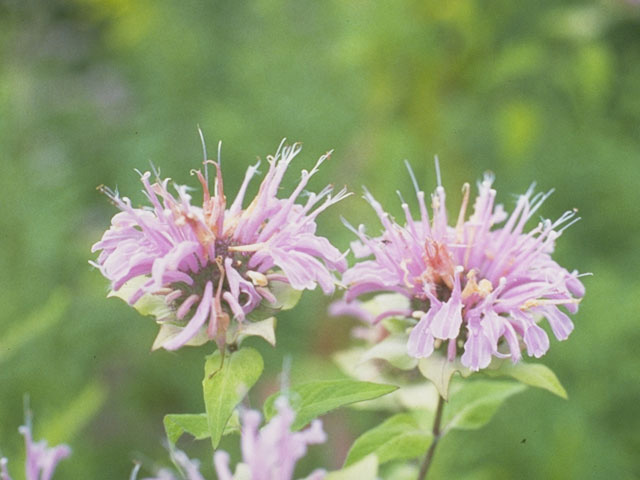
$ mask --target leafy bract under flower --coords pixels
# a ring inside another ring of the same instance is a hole
[[[367,236],[363,225],[354,231],[360,240],[352,246],[357,256],[364,259],[345,272],[343,279],[348,288],[344,299],[331,307],[334,314],[354,314],[374,325],[388,317],[401,317],[418,320],[411,328],[407,346],[408,354],[417,358],[428,357],[438,348],[452,361],[459,355],[464,366],[476,371],[488,366],[492,357],[511,358],[515,364],[521,357],[521,341],[530,356],[540,357],[549,349],[549,338],[538,324],[543,316],[547,319],[556,338],[565,340],[573,329],[573,324],[561,307],[570,313],[576,313],[584,288],[576,271],[570,273],[551,258],[555,241],[566,228],[577,220],[574,211],[567,212],[556,221],[542,220],[533,230],[525,231],[525,226],[549,194],[533,194],[533,187],[518,199],[514,210],[509,216],[500,205],[494,205],[496,192],[492,187],[493,177],[487,174],[478,185],[479,193],[475,200],[471,216],[467,218],[470,188],[464,184],[462,205],[455,225],[449,224],[445,206],[445,190],[440,184],[432,196],[432,218],[427,209],[424,192],[420,191],[410,170],[416,191],[420,214],[418,219],[414,219],[407,204],[403,202],[405,225],[395,222],[369,192],[364,196],[375,210],[384,228],[382,235],[374,238]],[[408,298],[403,308],[391,306],[374,316],[362,310],[360,297],[376,292],[396,292]]]
[[[334,271],[342,272],[346,267],[344,256],[327,239],[316,234],[316,218],[321,212],[348,195],[344,189],[332,197],[330,186],[317,193],[309,193],[304,203],[297,203],[311,178],[329,154],[321,157],[311,171],[303,170],[300,181],[289,197],[279,198],[278,193],[283,176],[301,147],[297,145],[279,147],[277,154],[267,157],[268,169],[255,197],[247,206],[243,206],[245,193],[252,178],[257,172],[258,164],[250,167],[233,202],[229,206],[224,194],[219,162],[206,161],[204,165],[213,164],[217,172],[214,190],[210,192],[206,171],[194,171],[203,188],[203,206],[193,206],[186,186],[174,185],[175,193],[170,193],[170,179],[161,179],[157,173],[152,183],[150,171],[140,175],[150,207],[134,208],[129,199],[109,190],[104,189],[121,212],[113,217],[111,226],[91,250],[100,252],[97,262],[93,263],[112,284],[113,292],[144,312],[154,314],[162,328],[154,347],[174,350],[189,344],[201,344],[212,339],[223,345],[232,318],[241,326],[249,314],[265,308],[269,317],[276,310],[290,306],[282,297],[292,290],[314,289],[318,284],[326,295],[334,291]]]

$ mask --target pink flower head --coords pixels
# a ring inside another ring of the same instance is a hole
[[[468,183],[463,186],[462,206],[454,225],[449,224],[445,206],[445,191],[438,177],[438,186],[432,197],[432,219],[427,210],[424,192],[419,190],[413,172],[409,169],[418,198],[420,217],[414,220],[407,204],[402,202],[406,225],[397,224],[368,191],[364,196],[377,213],[384,228],[383,235],[375,238],[367,237],[363,226],[354,231],[359,239],[353,249],[357,257],[372,257],[357,264],[345,272],[343,279],[348,288],[345,299],[333,307],[333,313],[354,313],[373,324],[392,316],[410,317],[418,320],[409,333],[408,354],[417,358],[428,357],[437,349],[442,349],[451,361],[461,354],[461,364],[475,371],[487,367],[492,357],[511,358],[515,364],[521,357],[521,340],[530,356],[540,357],[549,349],[549,338],[538,322],[545,316],[558,340],[567,339],[574,325],[561,307],[574,314],[585,291],[576,271],[570,273],[551,259],[555,241],[566,228],[578,220],[574,211],[567,212],[556,221],[542,220],[533,230],[525,231],[525,226],[551,192],[533,195],[533,187],[518,198],[514,211],[508,216],[500,205],[494,205],[496,191],[492,189],[493,177],[487,174],[479,184],[472,215],[467,218],[470,190]],[[372,292],[397,292],[408,298],[403,308],[392,306],[374,316],[362,309],[358,297]]]
[[[344,257],[326,238],[316,235],[316,218],[321,212],[347,195],[344,189],[332,197],[330,185],[318,193],[309,193],[304,203],[296,203],[319,166],[328,158],[328,154],[321,157],[311,171],[303,170],[300,182],[288,197],[278,198],[281,181],[290,163],[300,150],[300,145],[279,147],[276,155],[267,157],[269,167],[254,199],[243,208],[245,192],[259,165],[250,166],[234,202],[228,205],[224,192],[219,162],[205,161],[214,165],[217,172],[213,194],[209,190],[207,172],[194,171],[203,188],[203,206],[192,205],[187,187],[174,185],[175,195],[169,191],[170,179],[161,179],[156,172],[154,184],[148,171],[140,176],[151,207],[134,208],[129,199],[105,189],[110,198],[121,211],[113,217],[111,227],[91,249],[100,253],[95,265],[112,284],[112,288],[132,305],[161,301],[161,308],[154,309],[157,319],[165,327],[154,346],[174,350],[186,344],[200,344],[210,339],[223,342],[231,317],[243,322],[248,314],[263,305],[277,309],[282,307],[276,294],[286,286],[295,290],[314,289],[318,283],[325,294],[334,292],[334,271],[344,271],[346,264]]]
[[[291,432],[291,426],[295,418],[295,414],[284,397],[280,397],[276,402],[278,413],[271,421],[259,430],[261,416],[259,412],[250,410],[245,412],[242,417],[242,435],[241,444],[243,463],[238,467],[237,472],[249,473],[245,477],[254,480],[292,480],[295,466],[298,460],[305,456],[308,445],[326,442],[326,437],[320,420],[314,420],[308,429],[298,432]],[[229,468],[229,455],[223,451],[217,451],[214,457],[214,463],[219,480],[232,480],[233,476]],[[322,480],[326,474],[323,470],[315,470],[306,480]]]
[[[26,425],[19,428],[20,433],[24,436],[26,449],[25,476],[25,480],[51,480],[57,465],[61,460],[67,457],[71,454],[70,448],[65,445],[61,445],[49,448],[45,440],[37,442],[33,442],[29,420]],[[11,480],[7,470],[7,458],[0,458],[0,480]]]
[[[199,463],[197,460],[190,459],[185,453],[179,450],[172,450],[171,455],[173,462],[180,470],[182,474],[180,478],[187,480],[205,480],[201,473]],[[157,472],[156,477],[147,477],[142,480],[178,480],[178,479],[171,470],[163,468]],[[130,480],[136,480],[140,468],[140,464],[137,464],[131,473]]]

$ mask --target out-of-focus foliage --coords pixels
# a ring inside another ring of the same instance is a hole
[[[483,431],[453,432],[442,443],[432,469],[434,478],[512,479],[631,478],[640,475],[638,313],[640,309],[638,192],[640,184],[640,6],[618,0],[593,2],[423,1],[391,2],[283,0],[232,1],[0,0],[0,233],[0,443],[4,455],[19,458],[23,392],[28,392],[37,418],[35,438],[49,433],[73,446],[74,456],[60,465],[59,478],[126,479],[135,457],[151,467],[166,456],[162,443],[164,413],[202,412],[201,380],[204,349],[149,354],[157,326],[118,300],[105,298],[107,287],[103,278],[87,264],[90,245],[98,239],[115,209],[94,188],[103,182],[142,202],[135,168],[145,169],[151,160],[179,183],[194,182],[187,173],[202,160],[196,125],[201,125],[212,151],[221,138],[223,165],[230,192],[239,184],[246,165],[274,151],[283,136],[306,144],[297,165],[308,168],[319,155],[332,148],[336,151],[314,181],[317,187],[331,181],[360,193],[363,183],[395,213],[401,213],[395,190],[410,198],[412,191],[402,160],[409,159],[426,191],[435,184],[432,156],[440,156],[445,186],[450,190],[490,169],[496,173],[499,199],[507,205],[535,179],[541,189],[557,188],[540,212],[550,218],[576,206],[584,220],[565,232],[558,245],[558,262],[596,275],[585,279],[588,294],[575,321],[577,328],[566,343],[555,343],[545,358],[569,392],[568,402],[535,388],[512,398]],[[345,347],[351,323],[325,316],[326,301],[316,292],[304,296],[297,308],[279,317],[277,349],[259,341],[248,341],[264,355],[266,372],[251,400],[256,407],[278,387],[284,353],[291,352],[291,383],[338,376],[329,354]],[[332,441],[315,451],[301,471],[313,463],[335,469],[341,464],[353,439],[384,419],[371,411],[343,411],[327,416],[324,423]],[[373,221],[372,212],[356,194],[321,218],[320,229],[346,249],[352,235],[339,222],[340,213],[353,223]],[[183,444],[209,468],[209,442]],[[81,422],[66,427],[69,406],[80,408]],[[44,323],[31,334],[24,329],[40,315]],[[70,305],[63,305],[61,292],[70,292]]]

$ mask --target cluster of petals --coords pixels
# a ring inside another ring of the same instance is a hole
[[[353,244],[354,255],[364,259],[345,272],[343,279],[348,288],[344,299],[333,306],[333,313],[354,314],[374,324],[391,316],[411,317],[419,320],[409,333],[408,354],[417,358],[428,357],[440,347],[451,361],[461,354],[462,365],[476,371],[488,366],[492,357],[509,358],[515,363],[521,358],[522,341],[529,356],[540,357],[549,349],[549,337],[539,323],[544,316],[558,340],[565,340],[573,329],[573,323],[560,307],[574,314],[585,291],[577,272],[569,272],[550,257],[556,240],[567,227],[576,221],[575,211],[566,212],[556,221],[543,220],[530,230],[526,230],[527,224],[551,192],[534,194],[533,187],[518,197],[513,213],[507,214],[501,205],[494,204],[496,192],[492,187],[493,177],[487,173],[478,185],[478,194],[473,205],[473,213],[467,218],[470,189],[468,184],[464,184],[461,208],[454,225],[449,224],[445,202],[445,191],[440,182],[431,198],[432,214],[428,211],[424,192],[419,189],[413,174],[409,168],[418,199],[419,217],[414,218],[407,203],[403,201],[404,225],[397,224],[368,191],[365,196],[377,214],[384,228],[382,235],[374,238],[368,237],[363,226],[353,230],[360,239]],[[362,309],[361,296],[373,292],[397,292],[408,298],[405,307],[388,309],[374,316]]]
[[[36,442],[33,441],[31,430],[28,421],[26,426],[21,426],[19,430],[25,440],[26,452],[25,473],[24,478],[27,480],[51,480],[59,462],[70,455],[71,451],[69,447],[65,445],[60,445],[53,447],[48,447],[47,442],[43,440]],[[7,458],[0,458],[0,480],[11,480],[7,468]]]
[[[218,480],[248,479],[253,480],[292,480],[297,461],[306,455],[308,445],[323,443],[327,439],[320,420],[314,420],[307,429],[299,432],[292,432],[291,427],[295,418],[295,414],[284,397],[280,397],[276,402],[278,413],[260,430],[261,416],[259,412],[252,410],[243,411],[242,418],[241,449],[243,462],[237,465],[235,475],[230,470],[228,453],[224,451],[217,451],[214,456],[214,465]],[[190,459],[181,451],[172,452],[174,461],[183,473],[186,480],[204,480],[197,461]],[[143,480],[178,480],[170,470],[163,469],[154,477]],[[322,480],[325,476],[325,471],[317,469],[304,480]],[[139,466],[132,472],[131,479],[135,480]]]
[[[326,436],[320,420],[314,420],[307,429],[299,432],[292,432],[291,427],[295,419],[295,414],[284,397],[280,397],[276,402],[278,413],[271,421],[260,429],[261,417],[260,412],[249,410],[244,412],[242,418],[242,433],[241,446],[243,462],[237,467],[236,474],[242,469],[247,473],[246,477],[255,480],[292,480],[297,461],[306,455],[308,445],[326,442]],[[214,463],[219,480],[230,480],[234,478],[229,467],[229,455],[223,451],[217,451],[214,456]],[[305,480],[322,480],[325,475],[325,470],[316,470]]]
[[[334,292],[334,271],[342,272],[346,267],[344,256],[325,238],[316,234],[316,217],[327,208],[348,195],[344,189],[332,196],[330,185],[318,193],[305,192],[308,182],[329,154],[322,156],[310,171],[303,170],[300,181],[291,194],[282,198],[278,196],[281,182],[291,162],[300,150],[300,145],[280,146],[276,154],[268,157],[268,169],[256,195],[247,206],[243,206],[245,194],[252,178],[258,171],[259,164],[249,167],[235,199],[228,205],[224,194],[219,162],[205,161],[205,172],[195,171],[203,190],[203,206],[192,205],[187,186],[174,185],[175,194],[170,192],[170,179],[161,179],[157,173],[152,181],[150,171],[140,175],[145,195],[150,203],[150,207],[134,208],[129,199],[111,191],[106,192],[121,211],[113,217],[110,227],[92,249],[101,253],[94,264],[111,283],[115,292],[133,279],[142,279],[127,299],[131,306],[147,295],[161,296],[168,307],[164,318],[157,318],[160,323],[176,324],[183,328],[162,345],[165,349],[174,350],[192,341],[196,335],[206,332],[208,338],[213,339],[224,333],[232,317],[241,322],[263,302],[274,304],[276,299],[270,288],[271,283],[281,282],[296,290],[314,289],[318,284],[326,295]],[[213,164],[217,172],[213,194],[209,189],[206,164]]]

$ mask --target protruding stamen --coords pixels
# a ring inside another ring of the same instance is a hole
[[[469,183],[465,183],[462,188],[463,198],[457,222],[456,227],[456,237],[458,242],[462,241],[463,228],[469,201],[470,191],[470,187]]]
[[[199,135],[201,142],[203,153],[203,163],[205,171],[204,176],[206,182],[208,185],[208,175],[207,162],[206,164],[208,157],[207,152],[206,145],[203,133],[199,125],[197,125],[197,127]]]

